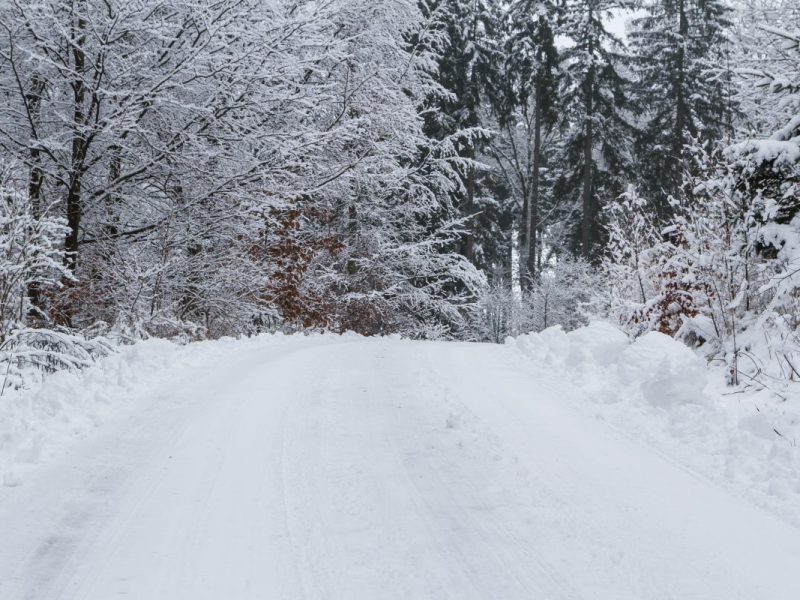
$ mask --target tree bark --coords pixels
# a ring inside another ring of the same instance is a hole
[[[474,200],[476,185],[474,168],[470,167],[468,171],[465,183],[466,193],[462,210],[462,215],[468,218],[472,214],[474,207]],[[475,227],[475,223],[471,223],[466,234],[462,239],[462,249],[461,253],[469,262],[474,264],[475,255],[474,250],[474,238],[473,231]],[[474,158],[474,152],[471,152],[470,158]]]
[[[528,271],[530,247],[529,245],[530,233],[529,229],[530,225],[530,189],[522,182],[522,193],[523,203],[519,229],[518,249],[520,286],[524,290],[530,289],[530,279],[528,276]]]
[[[597,230],[598,226],[598,214],[593,187],[593,151],[594,141],[593,137],[594,111],[593,102],[594,80],[595,75],[594,66],[590,65],[584,87],[585,116],[584,133],[583,158],[582,221],[581,234],[581,254],[587,261],[592,261],[596,258],[594,254],[598,240]],[[590,57],[593,49],[590,43],[589,49]]]
[[[679,45],[676,53],[675,86],[675,118],[670,161],[671,165],[666,176],[670,179],[666,182],[669,195],[676,196],[679,192],[681,179],[683,148],[687,129],[689,125],[689,119],[687,101],[685,91],[685,64],[686,58],[685,45],[688,38],[689,26],[685,4],[685,0],[678,0],[679,34]]]
[[[86,69],[86,59],[85,48],[86,36],[85,32],[87,24],[83,13],[75,15],[71,42],[75,75],[71,85],[73,90],[73,128],[71,149],[70,172],[66,201],[66,214],[69,231],[65,240],[65,265],[74,272],[77,266],[79,246],[79,231],[82,212],[82,178],[85,170],[86,144],[85,128],[87,117],[85,109],[86,87],[84,76]],[[78,2],[79,10],[86,10],[85,2]]]
[[[535,95],[534,130],[532,165],[532,175],[530,189],[529,216],[529,223],[528,227],[529,235],[528,245],[529,249],[528,256],[528,273],[533,282],[538,279],[539,274],[538,247],[540,193],[541,147],[542,113],[543,91],[541,83],[536,83]]]
[[[29,92],[24,96],[32,128],[31,136],[34,141],[30,148],[30,165],[28,185],[28,194],[33,218],[37,221],[42,217],[42,201],[41,196],[44,179],[41,154],[38,139],[38,128],[40,121],[42,95],[44,91],[45,83],[38,73],[34,73],[31,79]],[[41,286],[40,282],[33,281],[28,284],[27,295],[31,308],[28,313],[28,317],[31,322],[41,321],[43,313],[42,309]]]

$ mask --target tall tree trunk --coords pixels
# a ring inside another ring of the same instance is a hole
[[[351,252],[356,251],[357,238],[358,232],[358,212],[355,203],[351,203],[348,208],[348,223],[347,227],[349,240],[348,242]],[[346,271],[347,275],[353,276],[357,274],[358,270],[358,265],[355,258],[351,255],[346,264]]]
[[[120,197],[114,186],[121,173],[122,163],[121,149],[119,145],[114,145],[109,148],[110,159],[109,164],[108,185],[111,191],[107,193],[105,206],[107,216],[106,231],[109,237],[113,239],[119,232],[119,209]]]
[[[467,174],[465,183],[466,193],[462,209],[462,215],[468,217],[472,215],[474,208],[474,201],[476,185],[475,169],[470,167]],[[474,236],[472,232],[476,224],[472,222],[467,230],[467,234],[462,237],[462,249],[461,254],[474,265],[475,254],[474,249]],[[470,152],[470,158],[474,158],[474,152]]]
[[[86,71],[86,0],[74,0],[73,5],[71,32],[69,41],[73,65],[73,78],[70,84],[73,94],[70,168],[67,183],[65,208],[68,232],[64,244],[64,264],[71,273],[77,271],[80,225],[82,214],[82,188],[87,148],[86,126],[89,112],[86,106],[87,88],[85,79]],[[63,284],[65,289],[56,317],[57,322],[63,325],[72,326],[75,312],[80,299],[74,291],[74,278],[64,277]]]
[[[87,119],[85,107],[86,87],[84,77],[86,70],[86,57],[85,50],[86,36],[85,1],[76,2],[79,12],[74,17],[71,42],[75,75],[71,85],[73,90],[73,124],[70,169],[66,202],[67,225],[69,229],[65,242],[65,264],[72,272],[76,270],[79,246],[79,230],[82,213],[82,180],[85,169],[86,141],[85,127]]]
[[[530,191],[523,181],[522,188],[522,194],[523,202],[519,230],[518,248],[520,285],[524,291],[530,288],[530,278],[528,275],[529,256],[530,250],[529,242],[530,238],[530,233],[529,229],[530,225]]]
[[[686,53],[685,46],[688,39],[689,27],[685,4],[685,0],[678,0],[679,36],[679,45],[676,52],[675,79],[675,118],[670,161],[670,167],[666,175],[668,179],[666,183],[668,195],[678,196],[682,175],[683,157],[683,146],[686,141],[686,133],[689,126],[689,118],[685,86]]]
[[[535,94],[534,131],[532,166],[532,174],[530,190],[529,215],[529,223],[528,228],[529,234],[528,269],[529,276],[534,282],[539,276],[538,263],[538,245],[540,194],[541,147],[542,111],[543,93],[542,84],[537,82]]]
[[[42,217],[42,189],[44,181],[44,174],[42,166],[42,161],[37,129],[40,125],[41,101],[45,85],[44,79],[37,73],[31,77],[30,88],[25,97],[28,113],[32,127],[31,136],[33,140],[30,150],[30,167],[28,185],[28,194],[33,218],[37,221]],[[28,284],[27,294],[31,309],[27,315],[32,322],[41,321],[43,314],[40,282],[33,281]]]
[[[597,235],[598,221],[598,212],[593,187],[593,148],[594,144],[593,133],[594,117],[593,113],[594,67],[590,66],[585,85],[585,115],[583,157],[584,162],[582,198],[581,255],[587,260],[592,261],[596,259],[594,255],[599,236]]]
[[[581,255],[588,260],[592,260],[596,242],[597,213],[593,190],[592,156],[593,138],[593,126],[591,120],[587,119],[584,144],[584,165],[582,199],[582,220],[581,243]]]
[[[37,130],[40,124],[41,106],[42,95],[44,91],[45,84],[44,80],[38,73],[34,73],[31,79],[29,92],[25,95],[27,109],[32,126],[31,137],[33,141],[30,150],[30,166],[28,186],[28,193],[33,216],[37,220],[41,218],[41,193],[44,180],[44,176],[41,161],[41,151],[39,147],[39,134]]]

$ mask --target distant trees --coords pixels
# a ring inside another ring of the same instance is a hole
[[[788,316],[792,304],[798,175],[797,33],[784,27],[798,12],[785,0],[745,0],[734,8],[721,1],[511,0],[503,5],[479,0],[223,0],[212,4],[187,0],[31,0],[0,0],[0,148],[3,172],[1,304],[3,335],[25,326],[190,338],[310,328],[493,340],[510,331],[581,323],[587,308],[619,319],[633,334],[652,327],[676,335],[707,317],[719,339],[733,336],[758,310]],[[625,39],[610,32],[611,16],[636,9]]]
[[[543,236],[547,223],[544,212],[553,204],[545,202],[545,186],[543,171],[553,158],[552,136],[558,121],[559,56],[555,44],[555,28],[558,14],[554,3],[519,0],[510,6],[506,20],[505,59],[497,75],[493,90],[498,132],[491,147],[491,153],[494,161],[520,206],[518,230],[520,280],[524,288],[530,288],[542,270]]]
[[[560,93],[563,100],[563,121],[560,160],[565,165],[555,193],[572,206],[580,218],[570,244],[571,249],[588,261],[598,262],[603,252],[604,235],[601,219],[603,204],[623,192],[625,182],[632,177],[632,160],[630,142],[633,131],[627,110],[630,106],[629,79],[624,70],[627,60],[622,43],[607,30],[605,20],[609,11],[620,6],[616,2],[603,0],[573,0],[566,4],[565,31],[573,43],[563,53],[565,75]]]

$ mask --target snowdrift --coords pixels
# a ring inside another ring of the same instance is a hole
[[[133,411],[154,410],[182,380],[188,380],[198,369],[211,369],[224,357],[246,355],[280,344],[287,346],[306,343],[322,343],[322,334],[287,336],[278,333],[239,340],[228,338],[212,341],[195,342],[184,345],[160,339],[151,339],[120,347],[114,352],[82,370],[60,371],[47,376],[43,381],[27,389],[6,389],[0,400],[0,486],[15,486],[23,483],[25,472],[38,464],[50,462],[55,456],[69,452],[71,440],[86,437],[103,424],[116,419],[123,419]],[[328,334],[324,339],[341,338]]]
[[[562,373],[569,379],[576,378],[602,402],[613,402],[621,400],[629,393],[639,393],[643,399],[653,405],[668,408],[688,404],[706,404],[704,390],[706,378],[705,362],[685,346],[660,333],[648,333],[631,343],[623,332],[607,324],[598,322],[565,334],[560,327],[550,328],[539,334],[528,334],[511,341],[527,356],[541,360],[544,365]]]
[[[653,446],[692,468],[800,525],[800,452],[796,444],[800,436],[800,397],[791,397],[785,401],[767,392],[749,392],[725,387],[723,369],[707,367],[704,360],[683,344],[657,332],[648,333],[631,342],[622,331],[606,323],[596,322],[566,334],[560,327],[507,339],[505,344],[517,350],[528,369],[535,369],[539,375],[565,390],[564,399],[583,411],[591,411],[596,418],[606,420],[624,434]]]
[[[160,385],[184,364],[197,362],[217,353],[224,342],[194,344],[183,346],[168,341],[152,339],[123,347],[84,370],[60,371],[47,376],[43,382],[31,389],[6,389],[0,405],[0,484],[7,486],[19,485],[24,470],[45,458],[63,451],[72,439],[83,437],[135,401],[155,393]]]

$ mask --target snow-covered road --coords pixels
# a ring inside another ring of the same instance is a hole
[[[87,439],[75,442],[67,455],[33,472],[21,486],[0,488],[0,599],[161,600],[383,599],[796,600],[800,597],[800,531],[565,402],[557,380],[544,381],[523,369],[507,347],[378,339],[311,337],[260,347],[242,343],[205,365],[177,368],[165,389]]]

